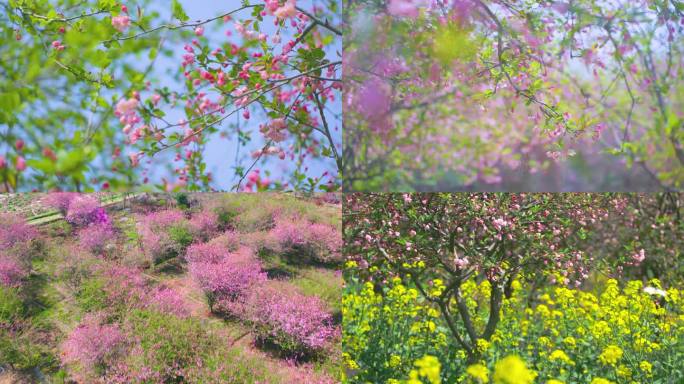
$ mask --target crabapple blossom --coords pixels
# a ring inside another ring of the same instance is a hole
[[[128,15],[122,15],[118,16],[112,17],[112,26],[120,32],[124,32],[130,25],[130,19]]]

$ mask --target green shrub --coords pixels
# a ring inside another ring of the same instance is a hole
[[[176,225],[170,227],[168,231],[168,235],[170,240],[172,241],[175,254],[174,256],[182,254],[188,246],[192,243],[194,239],[192,234],[190,230],[187,226],[183,225]]]
[[[12,288],[0,286],[0,324],[5,323],[11,323],[14,319],[23,317],[25,313],[25,307],[18,288]]]
[[[107,308],[107,300],[106,295],[103,289],[104,287],[104,282],[98,278],[94,278],[85,281],[77,295],[78,302],[81,308],[82,308],[87,312],[97,311]]]
[[[181,192],[179,193],[174,194],[174,201],[175,199],[177,205],[182,208],[185,209],[189,208],[190,204],[190,200],[188,194],[186,193]]]
[[[56,359],[49,344],[43,340],[45,331],[27,321],[22,321],[18,323],[15,323],[12,330],[0,328],[0,361],[17,370],[27,370],[36,367],[52,367],[56,365]]]

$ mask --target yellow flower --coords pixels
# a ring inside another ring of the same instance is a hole
[[[441,365],[439,361],[435,356],[426,355],[414,363],[418,370],[412,370],[409,375],[410,379],[408,382],[409,384],[420,383],[419,377],[426,377],[430,384],[441,384],[440,372],[441,370]]]
[[[435,279],[431,282],[433,283],[431,291],[429,293],[430,296],[435,297],[439,297],[446,288],[446,287],[441,279]]]
[[[603,378],[597,377],[598,378],[594,378],[591,382],[591,384],[616,384],[611,381]]]
[[[395,355],[391,355],[390,357],[389,364],[390,367],[395,367],[400,365],[401,363],[401,359],[399,356]]]
[[[551,379],[547,381],[546,384],[563,384],[565,383],[559,380],[553,379]]]
[[[484,384],[489,382],[489,373],[487,367],[481,364],[470,365],[466,370],[466,373],[476,380],[480,383]]]
[[[552,352],[549,357],[549,360],[553,361],[557,361],[558,360],[569,364],[574,365],[574,363],[567,355],[564,351],[560,350],[557,349]]]
[[[622,357],[623,353],[622,349],[614,345],[610,345],[603,350],[603,352],[599,355],[599,359],[603,365],[615,365],[620,358]]]
[[[632,373],[631,369],[624,365],[619,365],[616,370],[616,372],[618,376],[623,378],[627,378],[631,377]]]
[[[652,372],[652,364],[649,362],[644,360],[640,362],[639,366],[642,371],[648,375],[650,375]]]
[[[358,265],[356,261],[353,261],[351,260],[346,262],[345,267],[348,269],[356,268]]]
[[[496,384],[532,384],[537,375],[534,371],[530,370],[526,367],[525,363],[519,356],[512,355],[505,358],[496,363],[493,376],[493,382]]]
[[[576,345],[576,341],[574,337],[570,336],[567,336],[563,341],[563,343],[572,348],[574,348]]]
[[[477,350],[480,352],[484,352],[489,348],[490,344],[489,342],[483,339],[477,339],[476,343],[477,345]]]

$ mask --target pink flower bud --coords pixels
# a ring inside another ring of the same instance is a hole
[[[25,159],[21,156],[20,156],[16,158],[16,163],[15,165],[17,170],[20,172],[24,171],[26,168],[26,163]]]

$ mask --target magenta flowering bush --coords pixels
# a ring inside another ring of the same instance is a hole
[[[79,193],[73,192],[52,192],[47,195],[42,201],[43,205],[53,208],[59,211],[62,215],[66,216],[69,207],[73,199],[80,195]]]
[[[270,232],[278,245],[277,251],[287,253],[293,253],[297,256],[308,256],[320,262],[341,262],[342,235],[335,227],[320,223],[313,223],[301,218],[291,218],[278,216],[275,221],[275,226]]]
[[[150,258],[153,264],[175,253],[180,253],[182,245],[176,242],[171,233],[175,228],[183,232],[187,225],[187,220],[183,212],[173,209],[152,212],[138,217],[137,229],[140,239],[142,248],[146,255]]]
[[[0,254],[0,285],[8,287],[16,287],[21,285],[22,281],[28,274],[25,267],[15,259],[5,255]]]
[[[98,300],[98,306],[102,309],[107,308],[125,312],[135,309],[151,308],[161,312],[183,317],[189,315],[189,309],[184,299],[178,292],[171,288],[163,285],[154,286],[141,269],[127,266],[113,265],[100,270],[98,284],[94,287],[103,294]]]
[[[115,239],[116,235],[113,228],[108,224],[98,224],[94,223],[79,230],[77,235],[79,244],[85,249],[95,254],[99,255],[104,253],[106,245],[110,243]]]
[[[83,320],[69,335],[62,345],[61,352],[61,361],[69,367],[72,377],[79,383],[92,383],[98,378],[107,376],[107,373],[126,352],[128,342],[120,328],[115,324],[107,324],[104,320],[104,316],[97,314],[88,314]]]
[[[17,215],[10,213],[0,213],[0,249],[8,249],[13,247],[22,243],[27,243],[38,237],[38,232],[34,228],[27,224],[23,218]]]
[[[202,210],[192,216],[188,223],[191,231],[195,239],[202,241],[206,241],[215,236],[219,230],[219,225],[218,216],[215,212],[208,210]]]
[[[190,313],[185,300],[182,295],[175,290],[164,286],[158,286],[147,296],[148,306],[162,312],[172,314],[179,317],[187,317]]]
[[[262,270],[260,261],[255,258],[251,249],[244,247],[235,252],[230,252],[215,244],[193,245],[186,256],[188,260],[188,269],[190,274],[199,284],[208,296],[210,309],[214,311],[214,304],[219,304],[221,309],[231,312],[233,302],[241,300],[249,289],[266,281],[266,274]]]
[[[226,249],[232,252],[237,251],[242,244],[244,235],[236,232],[228,231],[210,240],[207,244],[214,244]]]
[[[186,249],[185,259],[189,264],[196,263],[217,263],[223,260],[229,253],[228,248],[216,242],[210,243],[197,243],[190,246]]]
[[[317,296],[306,296],[276,283],[272,284],[262,285],[251,291],[244,306],[245,310],[244,316],[252,323],[259,338],[265,341],[274,343],[287,352],[298,354],[306,354],[320,352],[338,334],[338,330],[333,323],[332,315],[328,312],[326,306]]]
[[[105,211],[100,206],[98,199],[89,195],[78,195],[71,200],[68,206],[66,214],[66,220],[71,224],[75,226],[84,226],[94,222],[103,223],[109,221]]]

